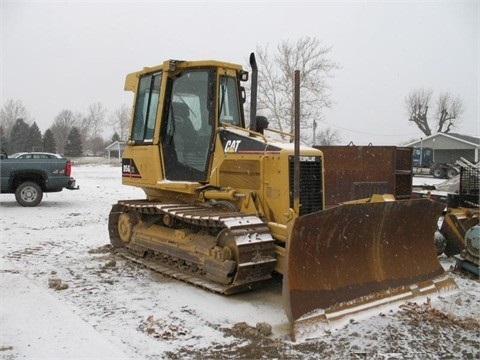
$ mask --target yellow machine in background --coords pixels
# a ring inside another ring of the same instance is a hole
[[[447,210],[444,215],[442,225],[440,230],[446,241],[445,254],[449,256],[455,256],[457,260],[457,267],[462,268],[474,274],[479,277],[480,253],[480,229],[479,225],[480,211],[479,193],[480,171],[480,164],[472,164],[467,160],[462,158],[456,162],[460,168],[458,193],[448,194]]]
[[[169,60],[158,66],[145,68],[126,77],[125,89],[135,94],[131,131],[122,160],[122,184],[143,188],[146,199],[120,201],[112,207],[109,220],[111,244],[126,256],[168,275],[223,294],[231,294],[256,288],[270,280],[274,271],[284,275],[285,310],[293,328],[300,322],[322,321],[380,303],[430,294],[456,285],[445,274],[438,261],[432,241],[438,218],[445,206],[426,199],[418,200],[386,201],[341,205],[325,210],[322,151],[302,146],[296,155],[293,144],[271,139],[262,133],[268,129],[268,122],[255,116],[257,64],[252,53],[252,103],[250,128],[245,127],[243,104],[246,98],[242,82],[248,80],[248,74],[238,65],[216,61],[185,61]]]

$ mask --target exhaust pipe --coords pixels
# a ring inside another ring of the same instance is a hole
[[[250,127],[249,127],[251,131],[257,131],[256,120],[257,101],[258,73],[258,69],[254,53],[250,53],[250,64],[252,69],[251,84],[251,90],[250,113]]]

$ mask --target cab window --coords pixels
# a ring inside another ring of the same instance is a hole
[[[133,123],[133,129],[131,139],[132,140],[138,143],[149,143],[153,142],[156,116],[158,108],[161,79],[161,73],[144,75],[140,80],[136,99]]]
[[[227,123],[232,125],[241,126],[241,122],[238,99],[239,99],[238,92],[237,82],[235,78],[227,76],[220,76],[219,99],[219,119],[220,123]]]

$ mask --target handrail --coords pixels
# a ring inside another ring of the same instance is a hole
[[[255,131],[224,122],[220,122],[220,125],[225,128],[230,127],[239,130],[244,131],[252,135],[254,135],[260,137],[266,142],[268,142],[268,138],[264,135]],[[264,129],[281,135],[289,136],[292,139],[294,139],[294,134],[286,132],[279,130],[268,128]]]

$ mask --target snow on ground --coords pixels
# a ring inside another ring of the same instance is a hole
[[[412,181],[412,186],[432,185],[434,185],[435,186],[445,182],[446,181],[445,179],[441,179],[435,178],[431,176],[420,176],[416,175],[418,176],[413,176]]]
[[[64,359],[84,358],[167,359],[202,358],[314,358],[323,359],[352,358],[464,358],[480,356],[479,341],[480,296],[479,281],[464,274],[452,271],[451,275],[460,287],[460,291],[431,302],[409,304],[396,312],[377,313],[365,320],[351,322],[339,330],[325,333],[321,338],[293,343],[289,337],[287,320],[282,308],[281,283],[278,279],[261,290],[228,297],[218,295],[160,275],[122,258],[110,250],[107,226],[110,207],[120,199],[144,198],[142,190],[121,185],[120,165],[90,164],[78,161],[72,171],[81,190],[46,194],[41,204],[33,209],[18,206],[12,194],[0,194],[0,247],[1,251],[0,274],[0,357],[7,359],[27,358]],[[253,329],[258,322],[271,324],[273,334],[266,336]],[[453,259],[441,258],[442,265],[448,270],[454,267]]]

